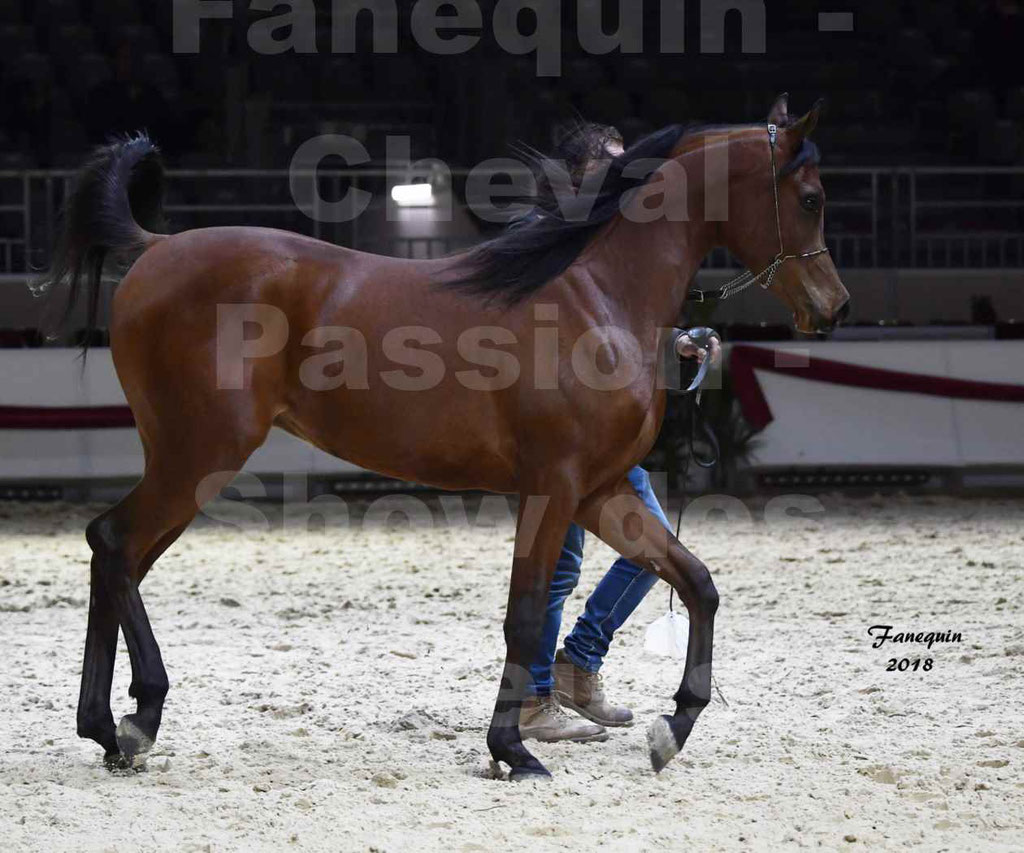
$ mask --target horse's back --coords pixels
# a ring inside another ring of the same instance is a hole
[[[507,415],[501,394],[474,393],[457,382],[453,371],[458,368],[457,332],[481,321],[481,307],[432,285],[441,263],[382,257],[345,249],[289,232],[241,227],[196,230],[159,239],[137,260],[116,291],[111,326],[111,348],[119,377],[143,435],[165,431],[167,422],[181,423],[183,411],[210,413],[226,428],[264,430],[274,421],[329,452],[382,473],[408,476],[446,486],[465,484],[449,477],[466,465],[463,457],[475,455],[480,466],[495,469],[487,478],[493,488],[510,487]],[[383,380],[403,364],[389,359],[389,346],[406,352],[402,329],[428,329],[443,339],[436,350],[443,364],[435,386],[410,394],[400,378],[389,383]],[[329,337],[341,327],[357,331],[364,347],[368,387],[335,387],[329,372],[309,379],[309,359],[339,343]],[[467,417],[481,428],[457,444],[448,437],[463,432]],[[397,428],[412,421],[421,429]],[[309,336],[326,332],[325,342]]]
[[[240,226],[198,229],[158,238],[134,263],[115,293],[112,326],[137,322],[142,315],[163,315],[187,308],[193,314],[208,304],[242,303],[271,305],[285,311],[298,326],[316,327],[331,319],[323,314],[343,303],[377,312],[380,306],[392,314],[408,313],[409,320],[419,316],[424,302],[449,303],[447,310],[454,308],[454,296],[431,286],[449,261],[395,258],[361,252],[288,231]]]

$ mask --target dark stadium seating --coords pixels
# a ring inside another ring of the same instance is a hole
[[[230,152],[233,165],[282,165],[290,153],[281,139],[294,139],[311,126],[309,112],[315,110],[319,123],[345,126],[361,104],[380,116],[390,103],[415,101],[439,107],[452,99],[476,100],[475,114],[454,128],[444,124],[451,111],[434,109],[436,153],[467,164],[503,152],[509,138],[545,145],[552,120],[577,112],[639,132],[671,121],[751,119],[779,89],[790,89],[797,104],[827,94],[831,105],[823,130],[829,163],[947,162],[1013,164],[1024,162],[1020,133],[1024,116],[1024,83],[1017,58],[1024,19],[1016,3],[931,0],[927,3],[857,3],[854,32],[829,35],[817,32],[817,0],[792,0],[768,16],[767,54],[746,56],[739,51],[739,19],[727,19],[725,55],[701,54],[698,14],[689,14],[692,50],[680,56],[657,53],[658,3],[646,3],[645,55],[585,55],[569,30],[563,39],[563,73],[557,78],[537,78],[534,56],[511,57],[485,37],[464,62],[445,64],[415,49],[404,26],[397,55],[331,55],[331,3],[317,2],[317,55],[306,57],[258,57],[246,46],[246,27],[259,17],[241,5],[237,22],[205,22],[203,51],[197,56],[171,53],[171,4],[128,0],[5,0],[0,3],[0,89],[7,107],[0,118],[5,159],[48,167],[80,154],[82,141],[96,142],[103,133],[90,113],[97,93],[116,94],[121,64],[128,64],[132,83],[158,93],[165,116],[157,128],[171,163],[224,162]],[[246,150],[270,162],[244,163],[246,153],[226,150],[226,135],[211,133],[211,123],[223,125],[226,106],[238,93],[258,101],[275,129],[274,138]],[[126,100],[124,123],[153,120]],[[368,47],[371,33],[363,20],[356,42]],[[991,60],[1001,52],[1013,59],[1001,64]],[[493,3],[481,2],[486,18]]]

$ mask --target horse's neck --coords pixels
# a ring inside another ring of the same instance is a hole
[[[714,228],[695,216],[686,222],[671,222],[663,218],[650,222],[637,222],[621,215],[609,227],[603,238],[593,244],[583,261],[591,278],[597,283],[618,323],[641,338],[675,323],[684,304],[691,280],[711,247]]]
[[[689,138],[671,159],[675,167],[685,169],[684,197],[666,207],[674,210],[674,220],[666,215],[646,223],[636,213],[639,202],[636,198],[591,247],[584,259],[619,321],[636,334],[674,324],[685,303],[686,295],[695,273],[712,248],[722,244],[721,222],[706,220],[707,212],[720,206],[707,204],[709,195],[728,200],[730,184],[749,168],[751,146],[763,145],[762,128],[745,127],[732,131],[716,128]],[[665,179],[671,187],[680,187],[679,175],[668,172]],[[707,163],[708,152],[715,152],[716,162]],[[679,209],[685,200],[685,217]],[[729,149],[722,158],[723,146]]]

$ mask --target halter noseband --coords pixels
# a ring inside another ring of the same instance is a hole
[[[768,289],[773,282],[776,272],[787,260],[802,260],[829,253],[828,247],[824,246],[807,252],[786,254],[782,234],[776,156],[775,152],[777,143],[778,127],[770,122],[767,127],[770,151],[774,208],[779,246],[779,251],[769,264],[761,272],[756,274],[748,270],[730,280],[720,288],[713,291],[690,291],[687,295],[687,300],[701,302],[714,299],[722,300],[738,293],[757,283],[764,289]]]

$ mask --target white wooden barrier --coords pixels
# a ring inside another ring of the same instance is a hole
[[[107,479],[139,476],[143,469],[143,456],[140,441],[134,428],[124,429],[40,430],[0,429],[0,480],[32,480]],[[126,402],[114,370],[109,349],[91,350],[83,370],[77,349],[25,349],[21,350],[0,350],[0,406],[33,406],[70,407],[125,406]],[[255,473],[304,472],[314,475],[355,473],[361,470],[275,428],[264,445],[250,458],[244,470]]]
[[[775,419],[761,434],[750,463],[755,469],[821,466],[1024,467],[1024,404],[954,399],[843,386],[761,370],[756,372]],[[42,430],[0,429],[0,481],[107,479],[139,476],[142,469],[142,450],[134,429]],[[1024,341],[887,341],[873,342],[772,343],[759,345],[791,352],[802,351],[831,360],[908,372],[980,381],[1024,384]],[[124,399],[107,349],[91,351],[84,372],[76,350],[62,349],[0,350],[0,406],[79,407],[125,405]],[[275,429],[264,446],[254,454],[244,469],[253,473],[304,472],[313,475],[347,475],[360,470]]]
[[[775,418],[762,432],[751,460],[753,468],[845,465],[949,467],[996,466],[1024,466],[1024,404],[938,397],[833,384],[759,369],[756,373]],[[892,341],[866,342],[774,343],[760,346],[853,364],[910,373],[986,382],[1024,385],[1024,341],[986,341]]]

